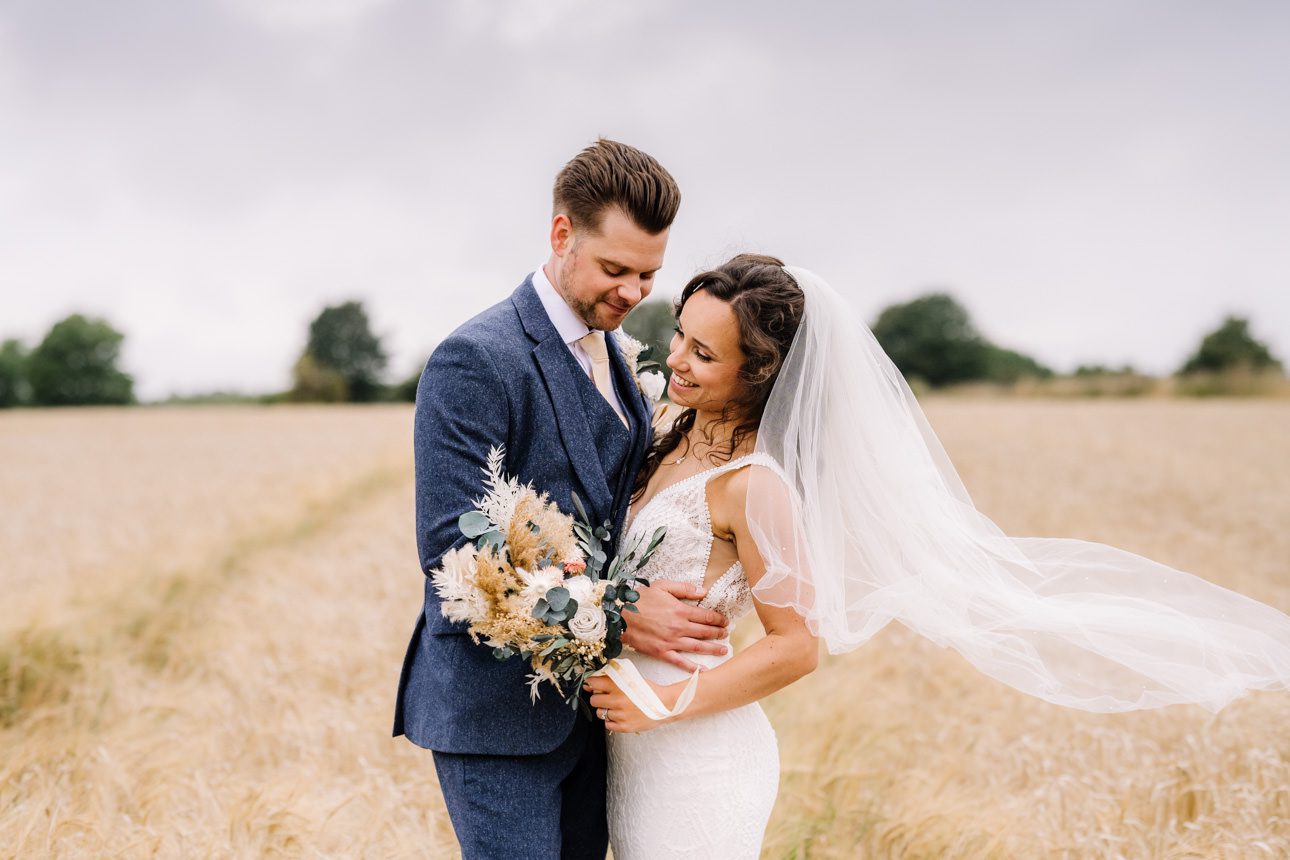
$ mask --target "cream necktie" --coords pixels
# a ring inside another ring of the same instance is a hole
[[[610,373],[609,359],[604,332],[599,330],[593,330],[577,341],[592,360],[592,379],[596,387],[618,416],[625,427],[629,424],[621,411],[614,393]]]

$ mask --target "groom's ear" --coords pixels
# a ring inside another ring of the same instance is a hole
[[[574,240],[574,229],[570,219],[565,213],[559,213],[554,216],[551,227],[550,240],[552,251],[559,256],[564,256],[572,247]]]

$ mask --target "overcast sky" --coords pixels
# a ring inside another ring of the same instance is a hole
[[[674,294],[693,272],[751,248],[822,273],[872,318],[884,305],[939,288],[956,294],[989,337],[1066,371],[1081,362],[1132,362],[1151,372],[1170,372],[1227,311],[1245,314],[1282,359],[1290,360],[1290,10],[1286,2],[956,2],[818,3],[531,0],[158,0],[143,2],[0,0],[0,335],[35,343],[55,320],[75,310],[104,315],[127,334],[125,362],[143,398],[218,388],[284,388],[310,320],[325,303],[361,298],[392,351],[392,376],[407,375],[452,327],[508,294],[546,255],[551,181],[562,164],[599,134],[630,142],[656,156],[678,180],[684,196],[657,291]]]

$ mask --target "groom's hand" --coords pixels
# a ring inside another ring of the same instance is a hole
[[[687,599],[701,599],[706,593],[705,589],[684,583],[657,580],[649,586],[641,588],[637,605],[639,613],[626,614],[628,625],[623,635],[623,642],[640,653],[664,660],[688,672],[701,668],[685,658],[685,654],[724,655],[728,650],[727,644],[709,641],[727,636],[728,620],[723,614],[682,602]]]

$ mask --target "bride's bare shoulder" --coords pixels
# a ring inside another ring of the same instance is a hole
[[[709,482],[707,490],[708,503],[715,534],[728,535],[736,530],[736,526],[744,521],[749,492],[755,487],[760,489],[764,484],[763,470],[767,468],[756,462],[751,462],[725,472],[715,477]]]

